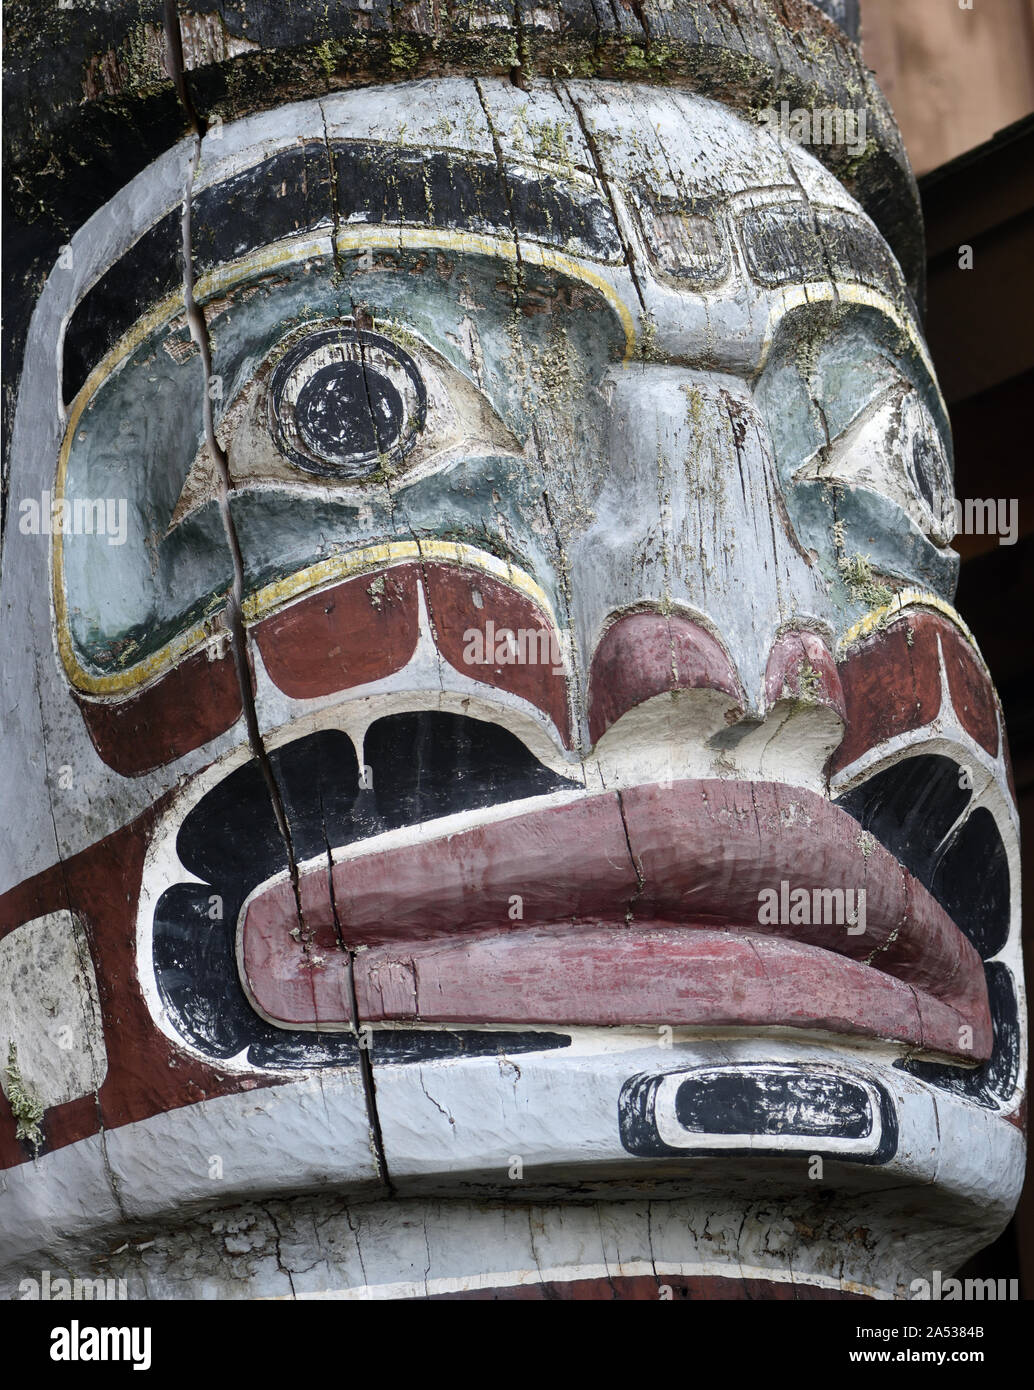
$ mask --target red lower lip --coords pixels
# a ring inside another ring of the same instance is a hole
[[[599,793],[460,831],[368,854],[333,865],[319,866],[304,871],[299,887],[309,942],[301,945],[289,932],[298,925],[291,885],[279,880],[254,896],[242,913],[240,955],[246,986],[261,1013],[285,1027],[331,1028],[351,1025],[353,983],[361,1022],[708,1027],[785,1027],[888,1040],[977,1063],[990,1055],[991,1025],[982,965],[975,950],[929,893],[879,844],[863,839],[858,822],[814,793],[780,784],[708,780]],[[793,888],[866,890],[866,931],[852,936],[845,925],[760,925],[758,894],[785,881]]]

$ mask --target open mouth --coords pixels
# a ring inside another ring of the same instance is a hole
[[[560,1046],[565,1027],[625,1025],[745,1030],[774,1029],[894,1042],[946,1077],[1002,1081],[1001,1023],[990,1010],[1000,993],[981,961],[1002,945],[993,910],[997,849],[985,844],[983,877],[965,872],[976,834],[998,833],[975,813],[952,846],[916,795],[893,796],[885,774],[868,779],[836,805],[811,791],[774,782],[696,779],[594,791],[543,766],[511,732],[485,721],[428,711],[386,716],[369,727],[362,776],[351,739],[331,728],[285,743],[270,756],[287,811],[298,874],[296,887],[257,766],[246,764],[212,788],[187,815],[176,838],[179,859],[196,881],[167,888],[156,908],[153,935],[155,976],[166,1008],[182,1035],[208,1055],[281,1068],[352,1058],[357,1028],[372,1024],[380,1037],[440,1038],[436,1047],[493,1048],[492,1029],[526,1031],[526,1046]],[[918,757],[902,765],[930,780]],[[220,898],[222,917],[211,921],[211,896]]]

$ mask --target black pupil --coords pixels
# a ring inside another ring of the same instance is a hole
[[[330,363],[316,371],[299,392],[295,408],[295,422],[310,449],[323,458],[340,460],[389,451],[402,430],[404,407],[398,391],[386,377],[375,369],[355,362]]]

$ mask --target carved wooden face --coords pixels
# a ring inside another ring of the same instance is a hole
[[[811,1154],[855,1166],[850,1183],[940,1183],[979,1242],[1016,1193],[1021,1063],[1016,824],[997,700],[980,655],[951,603],[956,567],[944,518],[952,484],[947,420],[912,303],[887,244],[848,194],[811,156],[700,98],[592,82],[514,87],[456,80],[341,95],[240,122],[207,139],[193,186],[193,291],[208,325],[209,375],[183,312],[180,196],[190,153],[172,152],[79,234],[71,289],[55,272],[39,323],[62,348],[66,428],[21,435],[22,473],[65,526],[32,553],[50,550],[58,667],[45,620],[35,625],[41,701],[74,775],[54,814],[67,869],[8,895],[19,921],[0,951],[77,934],[90,967],[96,1079],[69,1081],[46,1120],[48,1147],[81,1141],[97,1127],[80,1098],[98,1084],[106,1126],[153,1126],[190,1106],[206,1144],[240,1145],[235,1107],[253,1087],[276,1087],[284,1108],[238,1180],[245,1195],[292,1153],[291,1191],[332,1169],[338,1182],[371,1182],[369,1076],[375,1077],[381,1159],[396,1181],[493,1184],[512,1153],[567,1180],[682,1178],[681,1161],[730,1163],[746,1186]],[[261,759],[249,741],[225,605],[236,572],[220,509],[224,480],[203,423],[206,394],[226,469]],[[334,1142],[306,1126],[312,1078],[334,1096]],[[54,415],[53,346],[48,379],[27,377],[25,419]],[[30,816],[17,833],[25,878],[43,833]],[[162,1200],[200,1199],[188,1163]]]

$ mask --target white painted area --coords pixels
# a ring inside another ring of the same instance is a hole
[[[783,1068],[841,1074],[868,1090],[875,1115],[879,1117],[878,1085],[891,1097],[898,1129],[897,1151],[885,1166],[852,1168],[859,1186],[899,1181],[923,1186],[933,1180],[938,1160],[938,1115],[940,1100],[930,1086],[892,1065],[905,1049],[886,1044],[866,1049],[836,1039],[786,1038],[743,1030],[738,1037],[691,1036],[687,1029],[665,1047],[662,1028],[578,1030],[573,1046],[552,1051],[405,1063],[378,1062],[374,1045],[378,1113],[389,1171],[398,1192],[517,1190],[506,1174],[510,1155],[521,1156],[526,1186],[555,1184],[560,1188],[593,1181],[657,1183],[659,1193],[681,1175],[719,1173],[721,1182],[748,1189],[766,1181],[765,1147],[799,1153],[800,1170],[790,1183],[807,1182],[807,1155],[832,1152],[835,1145],[815,1136],[802,1145],[777,1135],[756,1145],[758,1152],[706,1160],[696,1157],[646,1158],[630,1154],[621,1142],[618,1099],[630,1078],[676,1074],[676,1085],[700,1067]],[[1015,1175],[1005,1158],[1018,1133],[978,1106],[954,1098],[950,1103],[959,1136],[970,1132],[979,1146],[993,1133],[1002,1143],[1003,1192],[987,1181],[982,1203],[1012,1194]],[[697,1135],[691,1139],[696,1149],[720,1149],[713,1136]],[[673,1147],[685,1147],[688,1136],[681,1130],[660,1136]],[[946,1164],[941,1179],[947,1191],[952,1186],[952,1164]],[[868,1139],[846,1146],[857,1155],[870,1148]],[[659,1128],[663,1101],[657,1096],[653,1112]]]
[[[584,1030],[571,1050],[376,1066],[378,1109],[395,1197],[379,1200],[360,1084],[354,1069],[330,1068],[319,1075],[185,1107],[78,1142],[0,1175],[0,1225],[5,1231],[0,1290],[59,1252],[76,1267],[74,1249],[101,1249],[119,1275],[120,1207],[147,1223],[146,1297],[290,1296],[358,1300],[567,1278],[646,1273],[761,1278],[892,1296],[901,1281],[948,1269],[993,1238],[1007,1221],[1023,1178],[1023,1139],[1018,1129],[990,1111],[943,1093],[891,1066],[895,1051],[778,1038],[700,1039],[659,1046],[657,1030]],[[630,1076],[678,1067],[762,1063],[836,1065],[884,1086],[892,1096],[899,1129],[898,1152],[887,1166],[827,1165],[823,1181],[810,1181],[806,1153],[775,1171],[763,1156],[643,1160],[623,1150],[618,1131],[617,1095]],[[277,1205],[281,1256],[293,1275],[259,1253],[243,1275],[227,1265],[220,1206],[254,1200]],[[818,1201],[835,1238],[802,1241],[794,1219],[813,1222]],[[193,1213],[204,1213],[189,1244],[165,1243],[164,1233],[190,1224]],[[871,1240],[836,1244],[835,1233],[864,1225]],[[524,1160],[522,1181],[507,1176],[513,1154]],[[303,1206],[306,1195],[318,1203],[318,1231]],[[903,1190],[915,1195],[910,1214],[902,1217]],[[191,1251],[190,1274],[183,1275],[184,1249]],[[574,1183],[579,1202],[562,1200]]]
[[[380,1186],[375,1151],[371,1143],[365,1094],[358,1067],[324,1067],[315,1074],[303,1074],[291,1083],[217,1098],[171,1111],[106,1132],[106,1155],[123,1211],[128,1218],[150,1219],[176,1209],[252,1200],[257,1193],[291,1195],[333,1182],[336,1188],[361,1193]]]
[[[45,1109],[96,1091],[107,1073],[107,1061],[95,974],[85,935],[77,918],[66,909],[26,922],[0,940],[0,1086],[8,1096],[11,1088],[5,1070],[11,1043],[17,1048],[17,1068],[23,1083]]]
[[[842,737],[843,725],[838,715],[824,704],[795,709],[789,702],[777,702],[762,721],[737,726],[735,742],[725,714],[737,704],[734,698],[712,689],[691,689],[660,693],[629,710],[604,732],[585,766],[595,769],[603,787],[625,789],[645,784],[667,785],[689,779],[724,779],[777,782],[789,788],[804,788],[825,799],[826,785],[823,770],[830,753]]]
[[[39,1271],[57,1261],[66,1243],[89,1238],[94,1232],[116,1225],[122,1217],[105,1158],[105,1136],[98,1133],[58,1150],[40,1155],[33,1161],[0,1171],[0,1297],[13,1295],[16,1278],[9,1284],[5,1277],[9,1266],[39,1276]]]
[[[4,1296],[7,1270],[44,1267],[71,1242],[123,1227],[127,1219],[177,1219],[188,1211],[253,1200],[260,1194],[286,1195],[326,1187],[358,1196],[377,1186],[377,1166],[367,1127],[365,1100],[357,1069],[328,1068],[317,1077],[294,1077],[289,1084],[262,1088],[186,1106],[89,1137],[40,1156],[35,1161],[0,1171],[0,1295]],[[108,1250],[122,1243],[109,1239]]]

